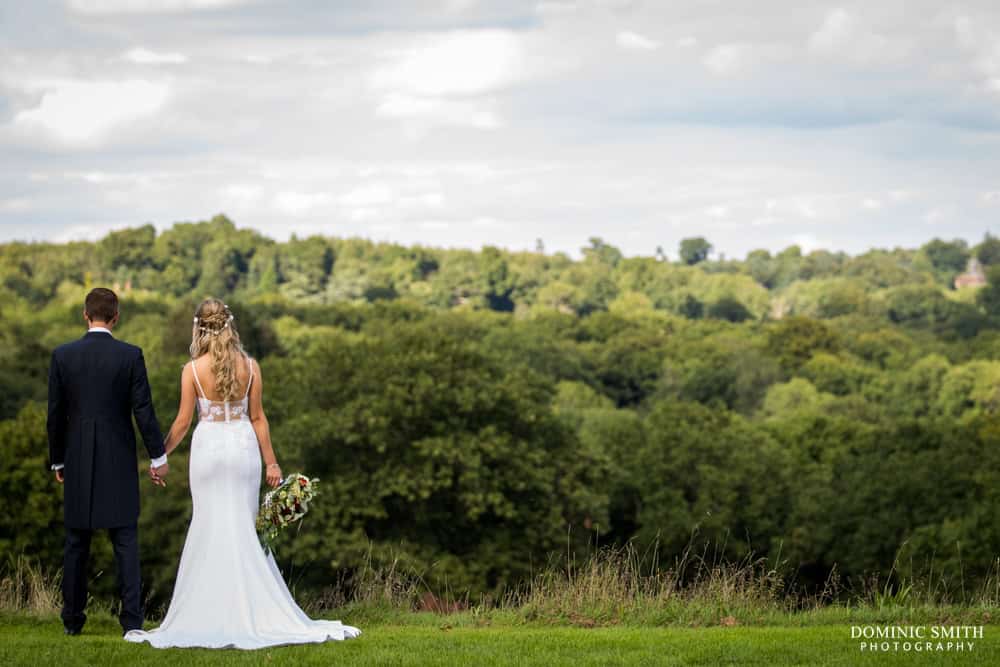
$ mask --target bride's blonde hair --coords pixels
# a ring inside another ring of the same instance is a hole
[[[237,394],[236,364],[243,354],[243,348],[234,323],[234,317],[228,306],[219,299],[207,298],[199,305],[195,312],[190,350],[191,359],[195,359],[207,353],[211,355],[216,391],[226,400],[234,400],[240,398]]]

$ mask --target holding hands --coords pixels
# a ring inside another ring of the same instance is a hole
[[[150,466],[149,473],[152,482],[157,485],[165,488],[166,484],[164,477],[169,473],[169,464],[165,464],[158,467]]]

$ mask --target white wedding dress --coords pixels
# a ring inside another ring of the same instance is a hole
[[[254,649],[285,644],[313,643],[357,637],[362,631],[339,621],[311,620],[295,603],[271,554],[266,555],[258,540],[255,527],[262,469],[257,438],[248,416],[248,397],[254,369],[248,358],[250,373],[246,395],[238,402],[208,400],[195,373],[198,392],[199,420],[192,437],[190,460],[190,486],[194,510],[180,560],[175,585],[168,612],[159,627],[149,631],[129,630],[124,639],[134,642],[148,641],[154,648],[193,647]]]

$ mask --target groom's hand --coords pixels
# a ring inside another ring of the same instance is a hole
[[[59,469],[55,471],[55,478],[57,482],[61,484],[64,483],[63,469]]]
[[[154,484],[164,487],[167,485],[163,478],[169,473],[169,464],[164,464],[163,466],[157,467],[150,466],[149,474]]]

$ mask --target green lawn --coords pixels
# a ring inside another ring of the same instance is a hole
[[[64,637],[58,617],[11,616],[0,616],[0,665],[217,665],[297,664],[314,665],[567,665],[578,667],[589,665],[946,665],[957,664],[1000,665],[1000,626],[989,626],[971,653],[930,653],[862,654],[847,625],[682,628],[676,627],[548,627],[536,625],[497,625],[451,627],[446,623],[387,624],[361,625],[364,634],[357,639],[320,645],[285,647],[255,651],[184,649],[159,650],[122,641],[115,621],[109,617],[92,618],[80,637]]]

